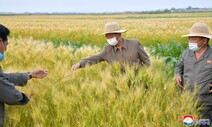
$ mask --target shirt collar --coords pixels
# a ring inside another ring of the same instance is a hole
[[[0,74],[4,73],[3,72],[1,65],[0,68]]]
[[[126,40],[124,38],[123,40],[123,47],[121,48],[127,49],[128,47],[128,45],[126,44],[128,44]],[[116,52],[118,48],[115,46],[114,45],[114,49]]]
[[[210,45],[208,45],[207,49],[204,54],[203,54],[206,59],[210,54],[211,52],[212,54],[212,47],[211,49]]]
[[[203,54],[203,57],[207,58],[212,51],[212,49],[209,44],[206,50]],[[190,49],[190,56],[192,57],[196,56],[195,55],[194,51],[191,51]]]

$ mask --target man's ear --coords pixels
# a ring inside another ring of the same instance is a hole
[[[118,33],[117,36],[119,40],[121,37],[121,33]]]
[[[209,38],[203,38],[205,42],[206,40],[207,45],[209,42]]]
[[[2,39],[0,39],[0,53],[4,53],[5,51],[4,43]]]
[[[207,40],[207,45],[209,43],[210,39],[208,37]]]

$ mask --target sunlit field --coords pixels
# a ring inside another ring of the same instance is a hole
[[[183,122],[179,118],[180,116],[187,115],[199,116],[196,107],[196,102],[193,97],[194,95],[187,92],[181,93],[180,89],[176,86],[173,75],[168,72],[174,68],[168,64],[164,64],[163,55],[159,57],[155,51],[152,55],[150,48],[162,44],[179,43],[179,50],[181,50],[185,47],[187,39],[180,36],[186,34],[194,22],[206,22],[212,30],[212,11],[205,13],[189,13],[167,14],[142,14],[106,15],[29,15],[0,16],[0,22],[6,26],[12,31],[5,59],[0,64],[5,72],[27,72],[31,70],[41,68],[48,69],[50,73],[48,77],[42,80],[30,80],[25,88],[16,87],[20,90],[27,94],[31,100],[26,106],[6,106],[5,127],[97,127],[99,126],[106,127],[178,127],[183,126]],[[123,29],[127,29],[129,31],[123,34],[123,37],[137,39],[144,45],[151,59],[152,66],[148,68],[136,69],[138,67],[125,65],[126,70],[125,74],[121,73],[119,64],[110,65],[104,62],[96,65],[77,70],[76,72],[71,72],[71,66],[83,58],[93,55],[101,51],[106,42],[104,35],[103,37],[98,35],[104,31],[104,24],[109,21],[117,21]],[[157,50],[157,52],[165,52],[168,50]],[[178,56],[181,51],[177,51]]]
[[[181,37],[181,35],[188,33],[189,28],[196,22],[203,22],[207,23],[212,30],[212,12],[206,12],[204,13],[186,13],[164,14],[134,14],[112,15],[61,15],[57,16],[53,15],[36,15],[22,16],[24,15],[16,16],[0,16],[0,22],[4,24],[10,28],[12,32],[12,36],[17,37],[21,36],[25,38],[32,37],[35,39],[41,39],[55,41],[66,41],[64,42],[70,41],[74,43],[82,43],[88,45],[105,45],[105,37],[98,35],[103,32],[105,23],[109,21],[117,21],[120,25],[122,29],[128,30],[128,32],[124,34],[124,37],[129,38],[135,38],[140,40],[143,45],[149,45],[159,43],[169,43],[173,40],[180,42],[184,42],[187,40]]]

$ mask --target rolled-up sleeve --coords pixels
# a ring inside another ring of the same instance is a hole
[[[138,52],[140,59],[144,65],[149,66],[151,65],[149,57],[143,47],[140,43],[139,41],[138,43]]]
[[[11,105],[24,105],[28,103],[29,101],[29,100],[25,94],[20,92],[15,88],[14,84],[9,82],[7,79],[8,78],[2,77],[0,77],[0,103],[5,103]]]
[[[103,61],[105,61],[106,56],[106,52],[104,49],[102,52],[96,55],[83,59],[80,61],[80,68],[82,68],[86,66],[87,65],[93,65]]]
[[[10,83],[14,83],[14,85],[21,86],[25,86],[27,84],[28,80],[28,73],[13,73],[9,74],[4,74],[4,75],[8,80]]]

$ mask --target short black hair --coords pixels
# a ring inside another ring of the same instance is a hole
[[[6,27],[4,25],[0,24],[0,37],[3,41],[7,41],[8,39],[9,33],[10,35],[10,30]]]

